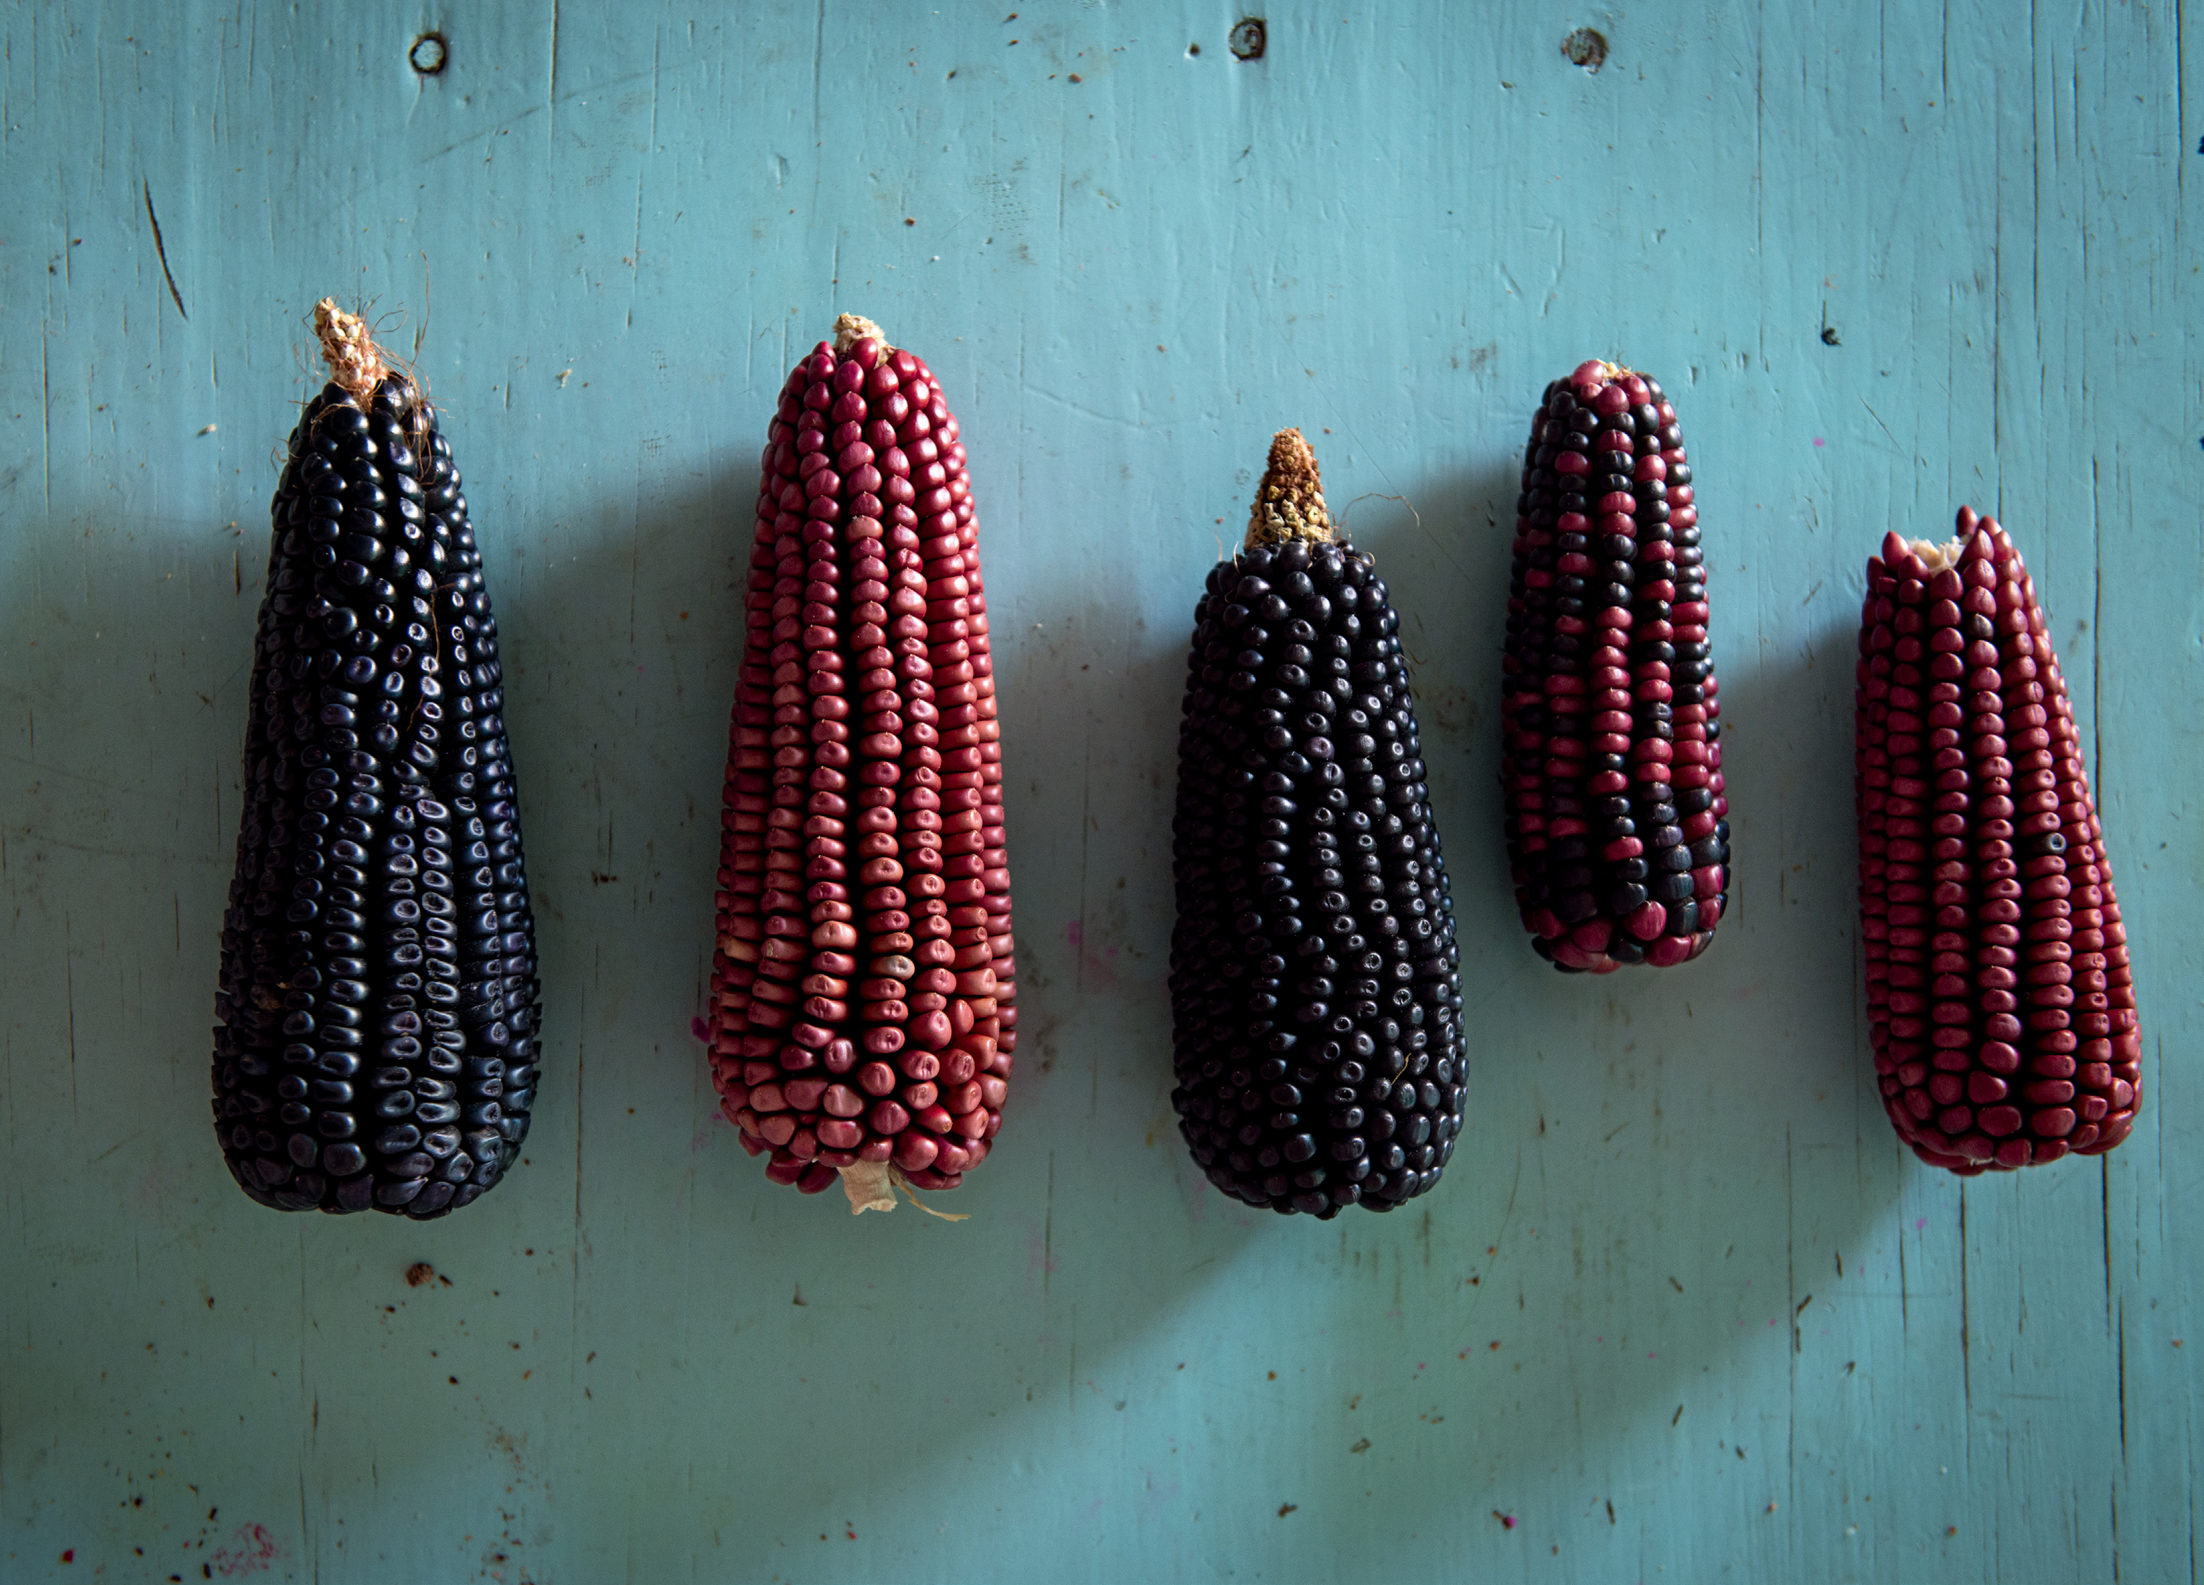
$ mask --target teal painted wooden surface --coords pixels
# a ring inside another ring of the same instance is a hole
[[[2165,4],[1730,4],[1274,7],[1262,61],[1235,61],[1216,5],[750,6],[739,18],[573,0],[460,9],[9,3],[0,16],[0,1032],[0,1577],[321,1580],[1397,1579],[2174,1580],[2196,1570],[2200,1101],[2196,1083],[2203,600],[2192,146],[2180,89],[2200,43]],[[550,1059],[525,1171],[449,1222],[281,1218],[236,1193],[209,1137],[205,1054],[273,456],[311,377],[304,318],[323,292],[375,301],[435,387],[470,488],[512,666],[509,711],[543,936]],[[719,1120],[691,1027],[708,966],[717,802],[757,449],[776,382],[842,308],[871,314],[940,370],[971,447],[1002,681],[1026,1037],[1001,1148],[955,1199],[971,1221],[863,1217],[768,1186]],[[1168,818],[1183,645],[1203,571],[1240,523],[1270,430],[1300,423],[1402,608],[1461,918],[1475,1056],[1472,1131],[1436,1195],[1392,1219],[1257,1220],[1208,1191],[1176,1142],[1168,1100]],[[2032,562],[2084,723],[2137,958],[2149,1110],[2113,1158],[1962,1185],[1901,1155],[1877,1107],[1859,1008],[1849,777],[1851,654],[1862,563],[1888,525],[1938,533],[1959,499],[2000,512]],[[1516,451],[1536,392],[1586,355],[1616,354],[1675,391],[1703,484],[1742,879],[1717,947],[1690,970],[1585,983],[1546,972],[1519,939],[1499,848],[1492,708]],[[1584,22],[1612,41],[1596,76],[1558,48]],[[451,64],[423,81],[406,49],[441,21]]]

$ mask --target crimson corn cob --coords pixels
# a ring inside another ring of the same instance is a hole
[[[1707,593],[1692,475],[1673,408],[1656,380],[1595,359],[1548,387],[1526,450],[1503,657],[1501,776],[1509,857],[1521,915],[1538,952],[1563,970],[1603,973],[1632,962],[1671,967],[1705,951],[1724,909],[1730,875],[1718,688],[1709,652]]]
[[[724,806],[712,999],[712,1068],[724,1111],[753,1155],[771,1151],[767,1177],[814,1194],[865,1162],[926,1190],[953,1189],[986,1155],[1001,1118],[1017,1031],[994,674],[964,445],[932,371],[865,320],[846,314],[788,378],[764,453]]]
[[[387,364],[361,321],[324,299],[315,319],[333,381],[304,408],[272,506],[272,546],[251,681],[237,869],[225,917],[213,1065],[216,1127],[230,1170],[253,1199],[278,1208],[441,1215],[482,1195],[510,1165],[527,1130],[538,1064],[536,958],[505,731],[496,629],[457,469],[422,390]]]
[[[1857,694],[1857,790],[1867,994],[1879,1087],[1898,1133],[1924,1161],[1967,1175],[2110,1150],[2130,1134],[2138,1098],[2140,1041],[2123,927],[2068,697],[2031,579],[2002,527],[1962,507],[1956,540],[1941,546],[1889,536],[1867,570]]]
[[[1330,1218],[1350,1204],[1385,1211],[1434,1187],[1463,1123],[1460,977],[1452,911],[1395,613],[1369,556],[1336,539],[1312,450],[1296,429],[1276,435],[1242,552],[1212,570],[1197,610],[1182,724],[1174,844],[1177,913],[1171,968],[1177,1086],[1172,1098],[1194,1158],[1223,1191],[1251,1205]]]

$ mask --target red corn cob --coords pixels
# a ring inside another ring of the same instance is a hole
[[[712,1068],[724,1110],[752,1155],[771,1150],[768,1178],[816,1194],[852,1168],[852,1205],[877,1204],[884,1174],[921,1189],[952,1189],[985,1155],[999,1125],[1017,1027],[994,682],[964,446],[931,370],[864,319],[846,315],[788,378],[764,454],[724,806],[711,1012]]]
[[[2023,560],[1996,521],[1960,508],[1957,539],[1941,547],[1891,534],[1868,564],[1858,673],[1856,773],[1867,994],[1879,1084],[1898,1135],[1926,1162],[1966,1175],[2107,1151],[2129,1135],[2138,1099],[2140,1043],[2124,932],[2065,685]]]
[[[1691,473],[1674,410],[1656,380],[1594,359],[1548,387],[1526,450],[1503,656],[1502,785],[1509,856],[1521,914],[1537,951],[1565,971],[1605,973],[1627,963],[1673,966],[1704,952],[1726,905],[1730,858],[1718,691],[1708,645],[1706,581]]]

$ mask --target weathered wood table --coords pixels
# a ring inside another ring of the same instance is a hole
[[[2200,594],[2196,124],[2181,95],[2204,38],[2167,4],[1448,6],[1273,7],[1260,50],[1215,6],[535,5],[296,7],[0,4],[0,1351],[0,1578],[310,1580],[2192,1580],[2198,1552],[2198,1028]],[[549,1056],[525,1168],[453,1220],[284,1218],[228,1182],[205,1112],[217,932],[235,844],[247,678],[277,450],[315,376],[305,318],[319,295],[372,304],[432,384],[465,473],[499,610],[544,962]],[[868,313],[940,369],[972,454],[1001,676],[1025,1031],[1007,1131],[953,1204],[969,1222],[867,1215],[769,1186],[719,1118],[693,1028],[708,967],[721,776],[758,451],[777,382],[841,309]],[[1270,431],[1298,423],[1402,609],[1463,935],[1471,1128],[1437,1192],[1393,1217],[1258,1218],[1219,1198],[1185,1157],[1169,1105],[1169,817],[1186,636],[1204,571],[1237,534]],[[1878,1107],[1859,990],[1849,740],[1860,569],[1888,526],[1941,536],[1961,500],[2000,514],[2029,556],[2075,691],[2138,961],[2148,1109],[2115,1156],[1961,1184],[1902,1153]],[[1701,479],[1738,848],[1735,905],[1711,954],[1685,970],[1564,979],[1533,959],[1508,896],[1495,784],[1499,630],[1522,436],[1545,381],[1605,353],[1659,374],[1676,396]]]

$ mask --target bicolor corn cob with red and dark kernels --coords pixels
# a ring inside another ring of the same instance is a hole
[[[1212,570],[1196,618],[1182,722],[1174,842],[1177,914],[1171,957],[1177,1110],[1194,1158],[1222,1190],[1251,1205],[1330,1218],[1350,1204],[1385,1211],[1433,1188],[1455,1147],[1465,1100],[1459,967],[1449,889],[1434,825],[1396,614],[1369,556],[1335,540],[1313,454],[1298,430],[1275,437],[1242,552]]]
[[[1010,906],[994,676],[964,445],[932,371],[866,321],[847,314],[787,380],[765,449],[725,798],[711,1025],[713,1071],[725,1111],[753,1155],[771,1150],[768,1178],[816,1193],[860,1163],[889,1163],[918,1189],[953,1189],[986,1155],[1000,1121],[1016,1038]]]
[[[1549,386],[1534,418],[1522,477],[1503,661],[1501,776],[1509,857],[1521,915],[1537,951],[1563,970],[1604,973],[1624,964],[1676,965],[1705,951],[1726,904],[1730,859],[1718,692],[1708,645],[1708,602],[1692,476],[1674,410],[1657,381],[1596,359]]]
[[[441,1215],[478,1197],[512,1164],[527,1130],[537,1071],[537,963],[505,732],[496,631],[459,477],[434,412],[413,380],[389,369],[362,322],[324,299],[315,316],[333,382],[304,408],[274,500],[272,547],[252,674],[238,862],[224,924],[213,1065],[216,1127],[230,1170],[255,1201],[280,1208]]]
[[[1961,508],[1956,541],[1940,546],[1889,536],[1867,569],[1857,689],[1857,792],[1867,996],[1879,1084],[1896,1130],[1923,1160],[1965,1175],[2108,1151],[2129,1135],[2138,1099],[2140,1043],[2124,932],[2068,697],[2030,577],[1998,522]]]

